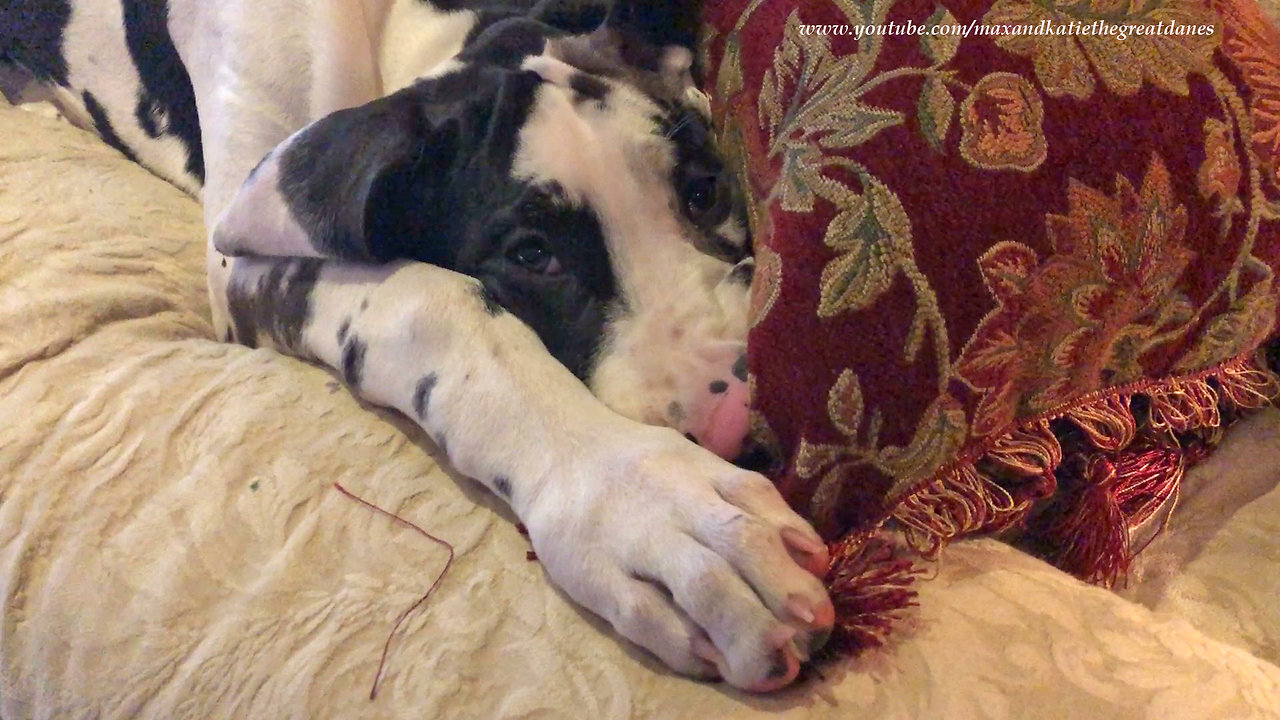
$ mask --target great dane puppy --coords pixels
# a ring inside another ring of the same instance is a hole
[[[833,608],[818,578],[828,559],[823,542],[763,477],[725,461],[740,451],[747,428],[744,346],[749,259],[740,201],[711,144],[706,101],[691,79],[694,9],[677,2],[554,0],[476,4],[462,0],[8,0],[0,5],[0,60],[24,67],[52,90],[64,113],[148,168],[202,198],[208,233],[208,277],[215,329],[225,340],[270,348],[332,367],[361,398],[402,412],[420,424],[456,467],[507,501],[525,526],[545,570],[570,596],[678,671],[764,692],[787,685],[833,626]]]

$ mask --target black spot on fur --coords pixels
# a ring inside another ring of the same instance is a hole
[[[342,321],[338,329],[336,338],[339,345],[345,343],[351,324],[351,318],[349,317]]]
[[[190,79],[167,28],[168,14],[168,0],[122,0],[126,44],[139,74],[141,88],[135,112],[139,124],[150,137],[157,138],[166,135],[177,137],[185,147],[187,156],[185,170],[200,182],[204,182],[204,165],[196,103]]]
[[[735,377],[741,381],[746,382],[748,378],[747,356],[744,352],[737,360],[732,367],[732,372]]]
[[[367,298],[361,301],[360,308],[361,313],[367,310],[369,306],[369,302]]]
[[[89,91],[83,91],[82,99],[98,134],[107,144],[119,151],[129,160],[136,163],[138,159],[134,153],[121,139],[116,133],[108,117],[105,109]]]
[[[40,0],[36,2],[5,0],[0,3],[0,61],[13,62],[27,69],[38,81],[68,86],[68,71],[63,50],[63,34],[71,16],[71,4],[66,0]]]
[[[227,262],[226,258],[222,258],[221,261],[221,265],[222,269],[227,267]]]
[[[412,402],[414,411],[417,417],[421,421],[425,421],[429,409],[430,397],[438,381],[438,377],[436,373],[430,373],[419,380],[416,387]]]
[[[258,331],[264,332],[282,348],[300,350],[301,333],[310,319],[310,294],[319,276],[323,261],[315,257],[278,261],[250,288],[233,274],[227,290],[228,305],[238,341],[250,347],[258,347]]]
[[[580,97],[603,104],[609,95],[610,89],[607,83],[600,79],[588,74],[579,72],[573,74],[570,78],[570,86]]]
[[[493,486],[496,492],[506,499],[511,500],[511,487],[510,482],[507,478],[500,476],[493,479]]]
[[[682,404],[677,401],[671,401],[666,410],[668,418],[675,422],[679,422],[684,420],[686,415]]]
[[[482,284],[475,285],[475,292],[482,302],[488,315],[493,316],[497,316],[503,313],[505,309],[489,288]]]
[[[341,360],[343,378],[351,388],[358,389],[361,382],[366,351],[366,344],[358,338],[352,337],[344,347]]]
[[[721,380],[714,380],[709,385],[709,391],[714,394],[720,394],[726,392],[728,388],[728,382]]]

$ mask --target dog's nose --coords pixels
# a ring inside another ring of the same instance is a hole
[[[749,395],[746,379],[745,356],[741,356],[725,377],[712,380],[706,389],[710,396],[707,400],[707,409],[689,430],[694,440],[704,447],[723,458],[732,460],[740,455],[749,432]]]

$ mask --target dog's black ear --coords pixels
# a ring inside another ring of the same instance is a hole
[[[441,262],[447,252],[444,227],[456,221],[453,205],[458,188],[494,181],[476,174],[483,170],[505,176],[516,148],[520,124],[541,81],[535,72],[475,64],[411,86],[361,106],[336,112],[308,126],[277,146],[250,175],[216,221],[213,234],[215,249],[227,255],[311,256],[378,261],[410,257],[429,262]]]
[[[218,219],[213,233],[216,250],[228,255],[314,256],[366,260],[385,258],[390,233],[418,194],[415,190],[423,179],[450,163],[456,151],[456,126],[428,117],[422,102],[409,92],[400,92],[358,107],[335,112],[311,124],[279,145],[258,164]]]

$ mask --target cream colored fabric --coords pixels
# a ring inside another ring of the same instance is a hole
[[[1246,629],[1233,626],[1240,606],[1194,588],[1152,596],[1161,613],[1081,583],[1005,546],[984,540],[954,547],[936,578],[921,585],[921,611],[889,648],[825,670],[826,677],[771,697],[752,697],[675,677],[615,638],[549,586],[510,517],[486,492],[439,469],[421,432],[385,413],[361,406],[327,372],[292,359],[215,342],[206,318],[200,218],[197,203],[118,156],[94,138],[57,121],[0,105],[0,588],[0,717],[22,718],[755,718],[1280,718],[1280,672],[1275,662],[1277,543],[1277,490],[1238,510],[1193,566],[1203,586],[1230,575],[1235,594],[1253,594]],[[455,544],[458,559],[431,601],[407,622],[393,645],[381,694],[373,703],[366,696],[391,622],[427,588],[446,560],[443,549],[338,494],[335,480]],[[1242,462],[1280,464],[1252,454]]]

